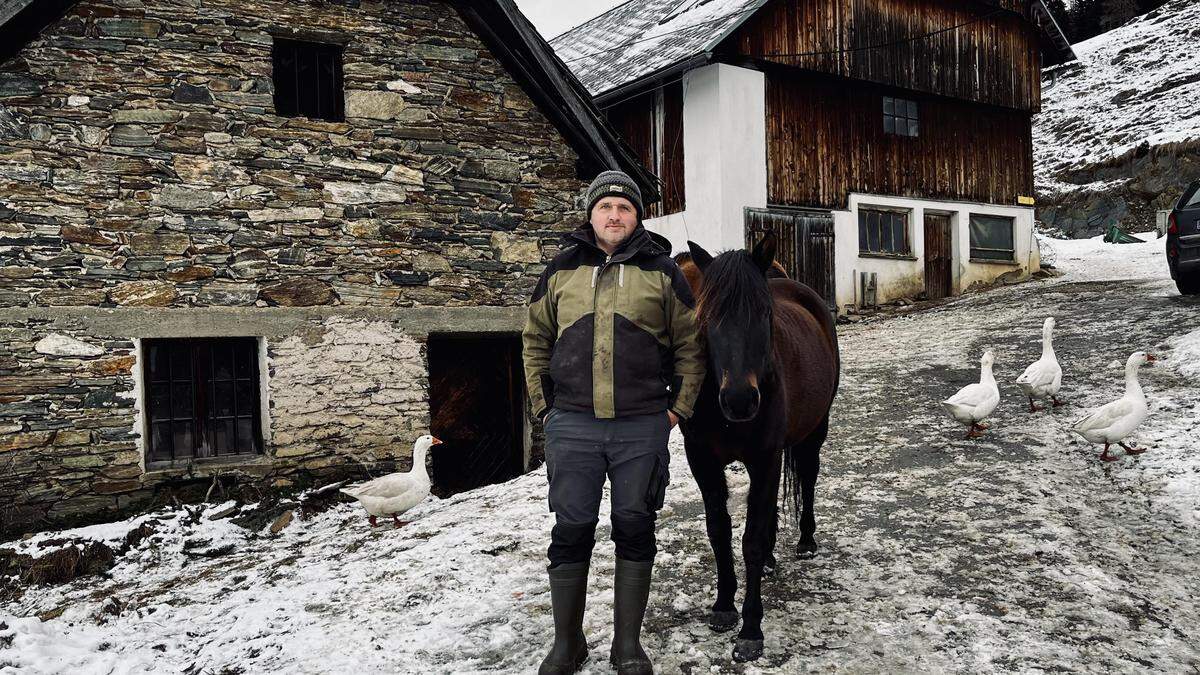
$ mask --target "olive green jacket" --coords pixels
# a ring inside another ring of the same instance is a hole
[[[567,236],[568,246],[546,268],[533,292],[523,336],[523,355],[527,384],[534,414],[540,417],[551,407],[591,413],[599,419],[671,411],[684,419],[690,417],[704,377],[705,363],[697,333],[693,296],[684,276],[669,255],[668,240],[639,226],[610,258],[596,244],[591,226],[586,224]]]

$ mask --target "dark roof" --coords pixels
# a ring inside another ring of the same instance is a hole
[[[721,42],[766,4],[770,0],[630,0],[601,15],[554,38],[551,44],[591,93],[602,102],[618,92],[636,88],[640,81],[664,77],[694,62],[699,65],[707,61]],[[1058,51],[1056,60],[1067,61],[1075,58],[1068,41],[1041,0],[1033,0],[1033,18],[1047,43]],[[984,4],[1005,7],[1012,3],[997,0],[979,0]]]
[[[648,203],[659,200],[658,179],[643,167],[632,151],[609,125],[582,84],[511,0],[453,0],[462,15],[540,108],[576,149],[585,165],[582,169],[583,175],[592,175],[606,169],[620,169],[633,177],[641,188],[644,200]]]
[[[620,169],[631,175],[639,185],[647,203],[659,199],[658,179],[645,169],[600,113],[586,90],[511,0],[450,0],[462,16],[580,156],[580,173],[587,178],[607,169]],[[0,64],[10,59],[47,27],[60,18],[78,0],[0,0]]]

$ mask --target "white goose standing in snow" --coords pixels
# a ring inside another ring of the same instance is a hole
[[[1035,405],[1034,400],[1050,398],[1054,407],[1064,405],[1056,396],[1061,387],[1062,370],[1056,358],[1052,343],[1052,336],[1055,325],[1055,319],[1051,317],[1045,319],[1043,326],[1042,355],[1039,359],[1030,365],[1016,381],[1029,400],[1031,413],[1044,409]]]
[[[976,438],[982,435],[982,431],[989,427],[979,424],[994,411],[1000,400],[999,388],[991,370],[995,359],[992,350],[986,350],[981,359],[981,373],[980,382],[968,385],[960,390],[953,396],[941,403],[954,419],[969,427],[967,438]]]
[[[1109,455],[1109,445],[1118,443],[1128,455],[1136,455],[1145,452],[1144,448],[1131,447],[1123,442],[1148,416],[1147,402],[1138,378],[1138,371],[1142,365],[1157,360],[1153,355],[1140,351],[1134,353],[1128,358],[1125,368],[1126,390],[1124,396],[1097,409],[1074,425],[1072,430],[1091,443],[1104,444],[1104,450],[1099,459],[1105,461],[1115,461],[1117,457]]]
[[[413,450],[413,465],[410,471],[393,473],[353,486],[341,489],[341,492],[357,499],[369,515],[370,526],[375,528],[378,516],[392,516],[397,529],[407,523],[398,519],[399,515],[413,508],[430,494],[431,482],[426,467],[426,456],[431,447],[443,443],[432,435],[423,435],[415,442]]]

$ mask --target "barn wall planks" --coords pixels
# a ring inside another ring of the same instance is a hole
[[[725,49],[752,58],[825,73],[978,102],[1036,112],[1040,102],[1040,60],[1037,28],[1030,18],[1029,0],[990,0],[983,2],[952,0],[780,0],[769,5],[739,29],[725,45]]]
[[[659,178],[663,201],[647,205],[647,217],[657,217],[683,211],[685,207],[684,188],[683,88],[681,82],[675,82],[658,89],[653,89],[605,109],[608,120],[630,147],[644,167]]]
[[[895,93],[885,88],[842,80],[778,67],[767,74],[767,124],[769,200],[770,204],[844,209],[850,192],[855,192],[1016,205],[1018,196],[1033,194],[1031,120],[1028,112],[917,95],[920,111],[920,136],[913,138],[884,134],[881,97]]]

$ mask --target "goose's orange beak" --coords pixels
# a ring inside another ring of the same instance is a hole
[[[1154,362],[1158,360],[1156,356],[1152,354],[1147,354],[1147,362]]]
[[[443,443],[444,442],[435,437],[433,437],[432,445],[438,445]]]

